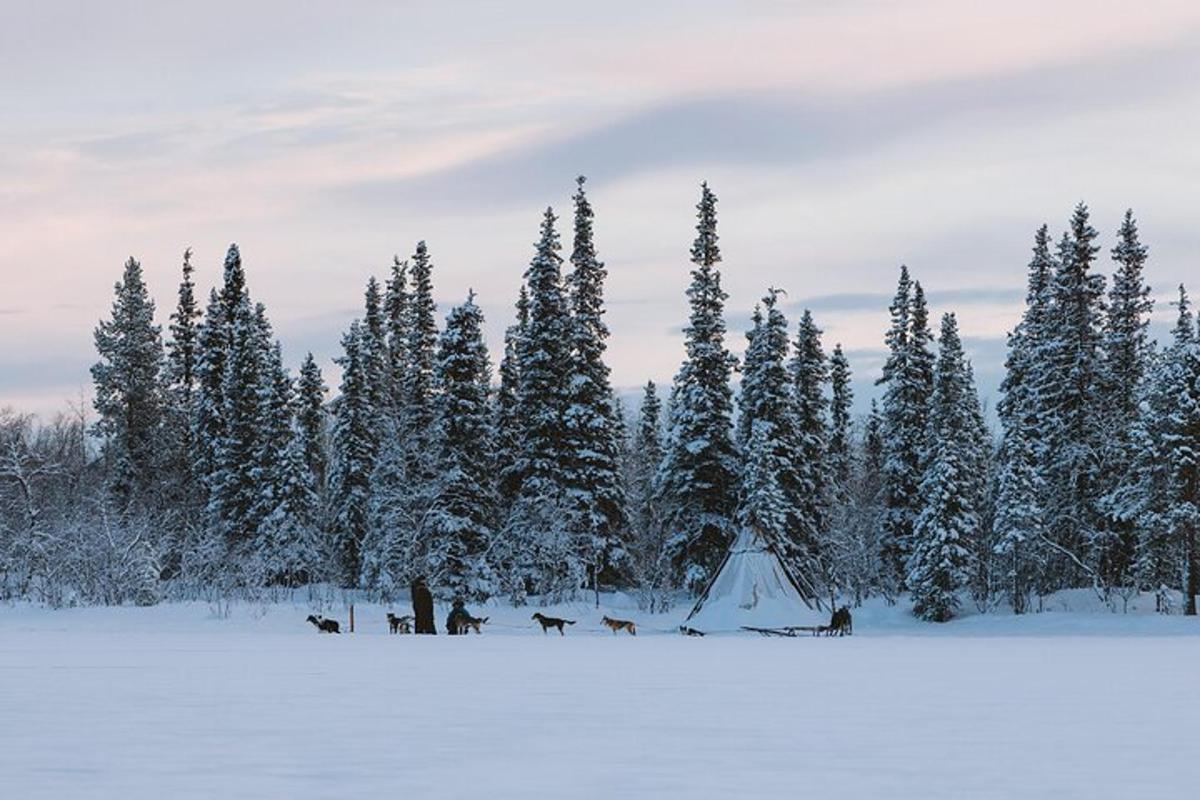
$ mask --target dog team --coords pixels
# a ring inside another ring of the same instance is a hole
[[[436,634],[433,596],[424,578],[416,578],[411,585],[413,615],[398,616],[391,612],[386,615],[390,634]],[[451,635],[464,635],[473,630],[476,634],[480,634],[484,625],[489,622],[489,617],[474,617],[468,612],[462,599],[455,599],[445,623],[446,632]],[[575,625],[575,621],[547,616],[536,612],[531,618],[540,623],[544,634],[553,629],[565,636],[565,626]],[[340,633],[340,626],[336,620],[326,619],[318,615],[311,615],[306,619],[322,633]],[[636,627],[633,621],[612,619],[604,615],[602,622],[615,634],[622,630],[636,636]]]
[[[489,617],[474,617],[466,609],[463,600],[455,600],[451,611],[446,620],[446,632],[451,635],[464,635],[473,630],[476,634],[480,634],[483,626],[489,621]],[[398,616],[389,611],[386,615],[390,634],[413,634],[416,620],[414,615]],[[540,623],[544,634],[551,629],[556,629],[560,635],[565,635],[565,626],[575,625],[577,621],[547,616],[538,612],[530,618]],[[319,632],[340,634],[340,624],[335,620],[325,618],[319,615],[309,615],[306,621],[315,626]],[[614,619],[604,615],[601,622],[615,634],[622,631],[636,636],[636,625],[633,621]]]

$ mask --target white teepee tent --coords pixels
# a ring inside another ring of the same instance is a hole
[[[755,531],[748,527],[742,529],[730,548],[717,572],[694,606],[682,627],[703,633],[737,631],[747,627],[771,629],[819,625],[828,621],[823,615],[821,604],[812,588],[798,582],[771,545]]]

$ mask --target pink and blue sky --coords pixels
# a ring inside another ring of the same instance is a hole
[[[423,237],[432,249],[440,314],[475,288],[488,319],[489,344],[497,352],[545,205],[568,210],[575,174],[588,174],[600,251],[609,268],[610,364],[618,387],[670,380],[679,362],[694,205],[701,179],[718,192],[732,348],[740,351],[750,309],[769,285],[786,288],[789,313],[811,306],[830,346],[844,343],[864,396],[880,365],[886,311],[899,263],[907,263],[928,290],[935,311],[956,310],[984,392],[993,401],[1007,330],[1018,317],[1032,232],[1042,221],[1059,230],[1076,201],[1087,200],[1107,251],[1124,208],[1133,206],[1151,253],[1149,276],[1165,321],[1173,285],[1199,276],[1200,5],[1193,2],[948,2],[377,3],[213,2],[201,4],[0,2],[0,405],[47,414],[90,392],[91,329],[110,307],[112,285],[130,254],[142,260],[164,323],[174,301],[181,252],[191,246],[203,293],[217,279],[226,246],[240,243],[254,297],[266,303],[292,364],[312,349],[334,384],[338,335],[359,312],[363,283]]]

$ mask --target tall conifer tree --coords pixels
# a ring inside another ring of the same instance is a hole
[[[1050,239],[1047,225],[1037,229],[1028,270],[1026,307],[1021,319],[1008,337],[1008,352],[998,411],[1002,432],[998,455],[996,535],[995,551],[1001,560],[1006,590],[1014,614],[1028,610],[1029,594],[1049,586],[1045,571],[1047,554],[1044,503],[1045,487],[1044,470],[1047,454],[1044,444],[1050,421],[1044,392],[1049,380],[1046,358],[1055,261],[1050,251]]]
[[[193,422],[196,415],[198,372],[200,354],[198,322],[201,312],[196,300],[191,259],[192,250],[188,247],[183,254],[182,277],[179,287],[177,306],[171,317],[170,338],[167,344],[166,381],[168,385],[167,407],[164,428],[166,471],[164,478],[172,503],[180,514],[179,527],[186,532],[197,524],[204,496],[196,484],[194,466],[195,444]]]
[[[305,465],[312,477],[313,490],[319,495],[323,492],[326,481],[328,463],[325,402],[327,388],[313,354],[309,352],[302,363],[297,387],[296,423]]]
[[[490,364],[482,333],[483,316],[471,292],[465,302],[451,311],[440,339],[435,367],[437,446],[437,498],[430,513],[428,539],[428,572],[440,577],[435,583],[448,594],[486,600],[499,588],[488,557],[493,541],[497,515],[492,428],[489,405]]]
[[[889,353],[880,382],[885,387],[882,405],[884,457],[883,469],[884,491],[884,509],[882,539],[883,578],[890,584],[885,591],[893,593],[903,587],[904,565],[908,555],[914,522],[921,506],[920,490],[932,384],[930,340],[923,291],[910,279],[907,267],[902,266],[897,291],[891,306],[891,326],[886,336]]]
[[[1100,349],[1105,279],[1091,270],[1099,248],[1095,243],[1098,233],[1090,226],[1088,208],[1080,202],[1073,213],[1069,229],[1060,242],[1045,343],[1039,356],[1045,359],[1048,368],[1042,394],[1046,406],[1047,424],[1045,433],[1047,494],[1046,499],[1047,529],[1052,533],[1055,555],[1050,564],[1053,571],[1051,588],[1071,586],[1086,578],[1079,567],[1087,558],[1091,543],[1098,530],[1098,456],[1101,446],[1101,376]],[[1093,567],[1093,580],[1099,572]]]
[[[409,320],[408,263],[394,255],[390,278],[387,282],[383,308],[386,326],[389,375],[388,381],[392,394],[390,404],[393,414],[398,413],[404,404],[403,396],[409,339]]]
[[[335,542],[343,585],[352,586],[358,584],[362,563],[362,545],[367,533],[371,496],[371,477],[375,464],[377,446],[364,341],[366,337],[362,323],[356,319],[342,339],[343,355],[337,360],[342,369],[340,395],[337,401],[333,434],[333,455],[330,478],[330,495]]]
[[[661,502],[674,562],[684,585],[699,592],[718,565],[730,541],[739,482],[738,457],[731,435],[732,397],[730,378],[735,360],[725,347],[724,302],[728,297],[721,287],[719,265],[721,258],[717,234],[716,197],[704,183],[698,207],[697,236],[691,251],[692,281],[687,293],[691,311],[685,334],[686,359],[676,376],[672,390],[664,459],[658,478],[657,494]]]
[[[528,584],[536,577],[548,591],[570,594],[584,585],[589,565],[580,557],[574,536],[564,514],[568,485],[568,456],[564,422],[571,374],[571,322],[561,271],[560,243],[553,209],[545,210],[535,254],[525,275],[529,296],[529,319],[519,350],[520,389],[517,398],[518,415],[521,421],[521,447],[513,471],[522,477],[509,521],[510,552],[520,565],[509,569],[510,574],[521,574],[520,582]]]
[[[793,385],[792,392],[798,431],[797,442],[797,463],[798,481],[795,491],[798,518],[793,540],[813,565],[822,557],[822,550],[829,527],[831,481],[827,456],[827,401],[825,391],[828,375],[828,366],[820,341],[821,331],[816,325],[809,311],[805,309],[799,324],[791,367]],[[825,572],[832,566],[826,561]]]
[[[840,343],[835,345],[830,361],[829,375],[831,392],[828,443],[828,467],[834,493],[839,502],[844,502],[852,471],[853,457],[852,405],[854,396],[851,381],[851,368]]]
[[[604,322],[603,291],[607,272],[595,249],[593,229],[594,212],[584,189],[585,177],[579,176],[574,197],[574,238],[571,258],[572,270],[567,278],[570,311],[571,367],[563,422],[566,436],[567,479],[572,517],[581,537],[581,555],[592,567],[591,583],[598,592],[600,581],[613,582],[620,579],[625,552],[625,500],[620,471],[620,444],[617,437],[613,395],[604,356],[609,330]]]
[[[975,391],[963,353],[954,314],[946,314],[942,320],[940,344],[930,416],[930,440],[927,467],[920,486],[921,509],[915,521],[907,582],[912,592],[914,613],[925,620],[943,622],[954,616],[959,604],[958,593],[969,581],[972,538],[977,534],[979,519],[971,489],[972,472],[976,467],[970,406]]]
[[[751,527],[796,564],[804,562],[811,553],[810,540],[805,536],[802,461],[803,437],[787,364],[788,344],[787,320],[777,306],[779,291],[771,290],[763,299],[745,356],[740,404],[742,418],[748,420],[749,430],[744,446],[741,493],[737,518],[739,525]]]
[[[1137,444],[1132,439],[1138,415],[1138,401],[1151,353],[1147,329],[1153,305],[1143,274],[1148,249],[1140,242],[1132,210],[1127,210],[1118,234],[1118,244],[1110,251],[1116,268],[1109,293],[1102,342],[1102,375],[1099,386],[1102,396],[1100,405],[1102,454],[1097,491],[1109,495],[1118,485],[1136,457]],[[1135,582],[1136,533],[1131,523],[1119,521],[1103,499],[1099,503],[1100,515],[1092,538],[1090,556],[1106,586],[1133,590]]]
[[[521,380],[520,375],[521,352],[529,321],[529,301],[526,286],[522,283],[516,305],[516,322],[505,330],[504,353],[499,369],[500,383],[494,399],[494,408],[497,461],[497,470],[500,477],[499,485],[502,501],[506,507],[511,504],[519,489],[524,477],[519,468],[522,463],[520,453],[523,437],[519,406]]]
[[[115,286],[111,318],[100,322],[93,335],[100,360],[90,369],[95,385],[94,405],[100,417],[93,430],[102,441],[108,481],[115,497],[122,503],[152,504],[158,468],[161,461],[162,427],[166,405],[163,389],[163,352],[160,327],[154,323],[155,306],[145,285],[140,263],[132,257],[126,262],[122,278]]]

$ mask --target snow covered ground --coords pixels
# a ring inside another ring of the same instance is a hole
[[[388,636],[381,607],[359,606],[356,635],[319,635],[305,621],[306,605],[236,606],[225,620],[198,602],[146,608],[51,610],[0,606],[0,796],[16,798],[349,798],[353,797],[572,798],[650,797],[1139,798],[1187,796],[1199,784],[1200,624],[1194,619],[1101,613],[973,616],[941,627],[916,623],[899,608],[871,606],[857,614],[854,638],[683,637],[671,632],[683,614],[655,618],[618,608],[641,625],[637,638],[603,631],[598,610],[581,605],[559,609],[580,622],[563,637],[542,635],[526,609],[475,608],[493,619],[482,636]],[[345,623],[344,609],[325,612]]]

